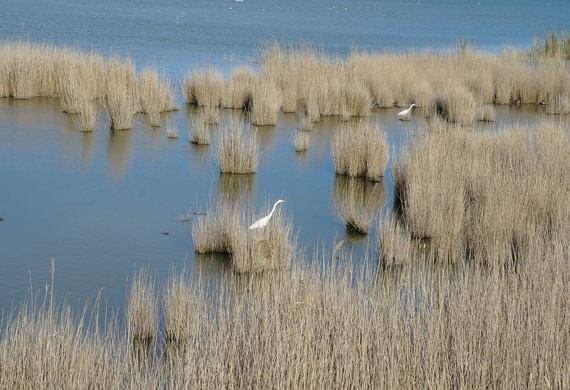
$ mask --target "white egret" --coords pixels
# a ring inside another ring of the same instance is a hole
[[[415,108],[415,104],[411,104],[411,105],[408,109],[401,111],[397,114],[400,119],[402,120],[405,118],[407,119],[409,114],[410,114],[413,108],[414,106]]]
[[[285,200],[278,200],[273,206],[273,207],[270,213],[266,216],[258,220],[251,225],[250,225],[248,229],[252,230],[253,229],[261,228],[266,226],[270,220],[275,210],[277,205],[280,203],[285,202]]]

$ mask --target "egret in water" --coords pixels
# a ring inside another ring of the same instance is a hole
[[[408,109],[401,111],[397,114],[399,118],[400,119],[402,120],[410,118],[409,117],[409,116],[414,106],[415,108],[415,104],[411,104],[411,105]]]
[[[258,220],[251,225],[250,225],[248,229],[252,230],[253,229],[261,228],[266,226],[270,220],[275,210],[277,205],[280,203],[285,202],[285,200],[278,200],[273,206],[273,207],[270,213],[266,216]]]

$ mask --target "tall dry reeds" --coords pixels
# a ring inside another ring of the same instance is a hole
[[[141,110],[136,71],[134,63],[128,59],[116,58],[112,58],[108,65],[107,82],[107,86],[104,104],[109,120],[111,130],[123,130],[132,128],[132,122],[135,114]]]
[[[243,67],[232,70],[231,75],[225,86],[224,93],[222,97],[222,106],[226,108],[244,109],[249,108],[252,97],[253,88],[255,81],[255,75],[251,69],[247,67]]]
[[[259,160],[259,142],[256,131],[247,123],[242,120],[235,118],[222,122],[218,131],[218,136],[216,144],[216,152],[220,173],[247,174],[256,173]]]
[[[187,74],[183,83],[183,90],[185,98],[187,104],[192,104],[200,106],[213,107],[220,107],[224,93],[225,82],[223,74],[218,71],[210,69],[211,70],[200,70]]]
[[[234,272],[238,273],[257,272],[269,270],[283,270],[288,268],[293,260],[295,245],[290,218],[285,217],[278,208],[273,215],[269,224],[263,228],[251,230],[247,229],[252,219],[243,202],[234,202],[226,203],[220,202],[203,217],[196,219],[192,228],[192,236],[196,253],[224,253],[229,255]]]
[[[156,127],[160,126],[160,115],[162,112],[175,110],[177,108],[174,102],[174,97],[170,81],[164,76],[160,77],[155,69],[147,67],[141,73],[138,79],[138,87],[140,95],[141,105],[142,112],[148,115],[151,126]]]
[[[333,196],[333,203],[339,215],[344,222],[347,231],[360,234],[368,234],[376,218],[384,205],[385,199],[385,189],[383,183],[371,182],[361,178],[357,178],[342,176],[336,176],[334,181]]]
[[[401,205],[402,221],[412,237],[428,240],[436,261],[450,261],[455,263],[465,259],[490,266],[518,266],[521,261],[528,261],[529,249],[541,241],[548,245],[552,237],[562,233],[570,224],[570,202],[566,195],[570,188],[568,177],[561,173],[569,168],[566,156],[570,151],[570,141],[566,132],[559,125],[545,121],[530,131],[520,128],[504,129],[497,134],[477,134],[456,128],[444,127],[438,131],[433,130],[417,141],[397,161],[394,168],[396,196]]]
[[[157,339],[158,325],[158,299],[156,293],[155,280],[146,268],[141,268],[134,276],[132,280],[127,305],[126,312],[128,335],[129,341],[134,344],[141,344],[145,346],[153,346]]]
[[[275,125],[280,111],[282,99],[276,84],[272,78],[266,77],[259,78],[254,84],[251,97],[250,114],[250,122],[254,125],[264,126],[267,125]]]
[[[414,249],[408,267],[375,269],[371,264],[374,258],[363,256],[356,267],[336,262],[329,251],[315,251],[311,264],[296,262],[289,272],[275,272],[225,278],[210,289],[200,279],[185,272],[172,272],[162,291],[164,317],[170,328],[157,364],[142,363],[133,353],[125,332],[114,319],[101,327],[87,309],[77,311],[68,305],[58,305],[48,290],[45,304],[26,303],[9,315],[3,315],[0,330],[0,388],[56,387],[61,388],[275,388],[340,388],[387,389],[419,386],[429,388],[476,388],[490,384],[511,388],[564,387],[570,380],[568,347],[570,340],[566,319],[570,316],[569,243],[567,234],[553,234],[547,247],[535,242],[529,246],[529,261],[521,265],[516,272],[505,272],[500,268],[430,266],[428,262],[420,262]]]
[[[388,162],[389,153],[386,135],[379,124],[361,120],[361,121],[350,123],[346,123],[334,133],[332,141],[332,147],[335,169],[336,174],[347,175],[350,177],[365,177],[373,181],[381,181]]]

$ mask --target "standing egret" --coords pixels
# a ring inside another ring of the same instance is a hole
[[[410,118],[408,117],[412,110],[415,105],[416,104],[411,104],[411,106],[407,109],[402,111],[397,114],[400,120],[406,120]]]
[[[273,207],[270,213],[266,216],[258,220],[251,225],[250,225],[248,229],[252,230],[253,229],[261,228],[266,226],[270,220],[275,210],[277,205],[280,203],[285,202],[285,200],[278,200],[273,206]]]

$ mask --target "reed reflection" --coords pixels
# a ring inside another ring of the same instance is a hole
[[[131,131],[110,131],[108,145],[108,169],[110,174],[114,181],[119,182],[123,180],[130,156],[131,148]]]

